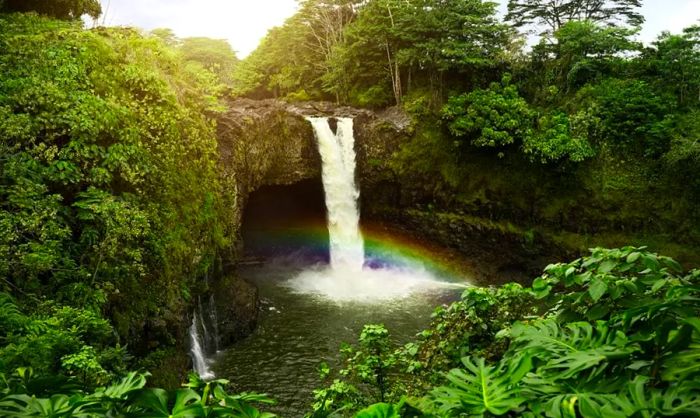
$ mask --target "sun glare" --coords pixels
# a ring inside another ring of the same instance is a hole
[[[135,26],[148,30],[167,27],[173,30],[180,37],[203,36],[220,39],[227,39],[240,57],[248,55],[257,45],[269,28],[281,24],[297,10],[296,0],[257,0],[253,1],[239,0],[101,0],[104,13],[98,23],[110,26]]]

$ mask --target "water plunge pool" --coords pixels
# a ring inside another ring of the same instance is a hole
[[[319,375],[319,364],[326,362],[336,371],[342,366],[339,351],[343,343],[354,343],[365,324],[384,324],[396,345],[404,343],[429,324],[431,314],[436,306],[456,300],[466,284],[455,279],[431,264],[432,255],[422,246],[365,226],[360,233],[358,201],[359,193],[355,184],[355,159],[352,119],[339,118],[334,132],[326,118],[311,118],[323,163],[323,182],[311,180],[291,186],[275,186],[264,188],[250,196],[243,222],[243,235],[246,252],[262,263],[239,267],[237,275],[259,287],[262,309],[256,331],[249,337],[217,355],[210,363],[216,377],[230,380],[236,391],[267,393],[279,402],[272,410],[283,417],[300,417],[310,410],[314,389],[325,386]]]

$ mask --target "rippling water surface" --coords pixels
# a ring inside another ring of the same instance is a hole
[[[296,277],[307,268],[280,261],[258,266],[245,267],[239,270],[239,274],[259,287],[262,301],[262,310],[258,327],[254,334],[218,356],[213,368],[218,378],[228,378],[238,391],[253,391],[267,393],[279,401],[273,411],[284,417],[302,417],[313,401],[312,390],[324,386],[318,374],[318,365],[326,360],[335,370],[340,363],[339,349],[342,342],[355,342],[364,323],[381,323],[387,326],[394,340],[398,343],[406,342],[429,323],[431,313],[437,305],[455,300],[462,291],[455,288],[435,288],[403,298],[381,302],[366,303],[360,302],[334,302],[321,296],[299,293],[288,286],[287,282]]]

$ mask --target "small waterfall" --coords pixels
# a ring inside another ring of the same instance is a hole
[[[190,351],[194,370],[205,380],[213,379],[215,376],[209,367],[210,362],[208,356],[218,353],[219,349],[219,344],[218,321],[214,293],[210,292],[208,299],[203,301],[200,295],[197,299],[197,306],[193,314],[192,323],[189,330],[190,342]],[[211,283],[208,273],[205,277],[208,287],[211,288]]]
[[[330,253],[331,267],[335,270],[361,271],[364,263],[364,245],[359,226],[359,213],[358,204],[359,192],[355,183],[355,160],[353,122],[352,118],[338,118],[336,133],[331,130],[328,118],[316,117],[307,118],[312,125],[319,145],[319,150],[322,160],[322,174],[326,204],[328,212],[328,227],[330,239]]]
[[[203,326],[200,316],[196,312],[192,317],[192,325],[190,325],[190,353],[192,356],[192,363],[194,367],[194,370],[201,378],[206,380],[214,378],[214,374],[209,369],[209,365],[203,348],[204,342],[200,336],[199,332],[199,328]]]

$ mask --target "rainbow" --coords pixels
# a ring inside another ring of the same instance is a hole
[[[361,228],[365,246],[366,262],[370,267],[393,266],[419,266],[445,280],[458,282],[469,281],[473,276],[473,266],[453,250],[420,241],[408,233],[382,224],[363,224]],[[299,248],[303,248],[321,255],[328,251],[328,232],[326,223],[316,221],[298,224],[293,227],[287,226],[276,228],[269,227],[255,232],[256,245],[275,249],[281,253],[292,253]]]

